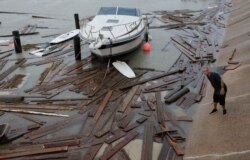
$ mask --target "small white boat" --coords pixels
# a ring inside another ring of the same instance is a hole
[[[135,78],[136,76],[134,72],[127,64],[128,63],[126,63],[122,61],[115,61],[117,62],[113,62],[112,64],[120,73],[129,78]]]
[[[68,32],[57,37],[51,41],[50,40],[50,44],[55,44],[62,43],[63,42],[71,39],[75,36],[79,34],[79,29],[75,29],[77,30],[73,30],[69,32]]]
[[[30,52],[29,53],[36,56],[41,57],[49,55],[53,53],[58,52],[65,48],[67,45],[63,45],[59,44],[59,46],[57,45],[50,46],[46,48],[42,48],[40,49],[34,50]]]
[[[139,9],[135,8],[113,7],[101,7],[97,15],[93,19],[93,20],[83,25],[79,35],[85,41],[89,42],[89,47],[91,52],[95,55],[103,58],[116,56],[130,52],[140,46],[144,38],[146,31],[146,25],[141,14]]]

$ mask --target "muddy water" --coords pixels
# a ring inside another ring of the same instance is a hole
[[[78,13],[80,18],[81,19],[95,14],[100,6],[117,6],[136,7],[140,8],[143,13],[146,13],[158,10],[167,10],[184,9],[199,10],[215,5],[221,1],[219,0],[143,0],[73,0],[75,1],[69,0],[27,0],[23,1],[17,0],[0,0],[0,11],[4,11],[28,13],[29,14],[6,14],[0,13],[0,20],[2,23],[0,26],[0,34],[10,34],[14,30],[20,29],[27,24],[36,24],[42,27],[48,27],[51,29],[40,29],[36,30],[41,34],[32,36],[22,37],[22,44],[35,43],[42,43],[50,41],[54,37],[42,38],[42,36],[64,33],[74,29],[74,13]],[[152,49],[150,53],[144,53],[141,48],[136,51],[132,54],[123,57],[132,67],[139,67],[154,68],[160,70],[168,70],[178,57],[180,52],[171,45],[170,44],[166,50],[162,51],[162,48],[169,42],[170,38],[177,32],[173,30],[168,31],[161,29],[155,29],[149,31],[152,37],[151,46]],[[42,19],[32,18],[32,15],[39,16],[50,17],[54,19]],[[89,53],[87,49],[85,49],[82,54],[88,55]]]

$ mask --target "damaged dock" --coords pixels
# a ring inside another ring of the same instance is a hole
[[[225,27],[223,23],[227,18],[220,13],[226,13],[230,8],[230,3],[220,3],[215,7],[197,11],[186,10],[166,11],[156,11],[148,14],[150,30],[160,29],[164,32],[175,31],[171,36],[168,43],[163,47],[162,52],[166,54],[167,48],[172,47],[176,49],[178,57],[168,70],[143,67],[132,67],[137,77],[132,79],[124,76],[111,66],[107,70],[107,63],[99,60],[84,49],[81,59],[77,58],[74,44],[72,40],[54,46],[42,58],[28,53],[37,48],[37,45],[23,45],[23,53],[15,53],[14,44],[10,42],[9,46],[0,46],[0,124],[8,124],[8,130],[0,129],[0,159],[78,159],[89,160],[98,159],[105,160],[109,159],[130,160],[145,159],[174,160],[181,160],[185,157],[186,141],[193,119],[193,106],[205,97],[207,84],[204,76],[201,72],[201,68],[215,62],[219,52],[223,47],[218,36],[218,32],[224,31]],[[241,64],[234,59],[235,50],[232,54],[228,64],[222,65],[217,68],[221,73],[238,68]],[[36,25],[29,25],[20,30],[20,37],[40,34],[35,29],[40,27]],[[35,18],[54,19],[46,16],[31,16]],[[82,42],[80,47],[85,48],[87,43]]]

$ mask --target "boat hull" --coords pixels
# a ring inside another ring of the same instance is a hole
[[[118,56],[131,52],[139,47],[143,41],[145,36],[145,29],[141,34],[133,39],[132,39],[125,41],[117,43],[113,43],[112,45],[104,45],[99,48],[90,48],[91,53],[98,57],[105,58],[115,57]]]

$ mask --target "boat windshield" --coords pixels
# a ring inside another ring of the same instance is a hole
[[[134,8],[130,8],[116,7],[101,7],[98,13],[98,15],[125,15],[134,16],[138,16],[140,15],[140,11],[138,9]]]

